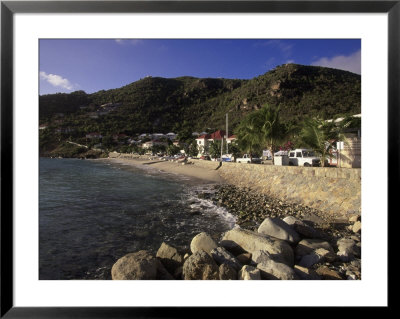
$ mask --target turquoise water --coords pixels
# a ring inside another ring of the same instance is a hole
[[[117,259],[130,252],[147,249],[155,253],[163,241],[182,249],[188,249],[191,239],[199,232],[206,231],[218,239],[221,233],[232,228],[235,223],[234,217],[223,208],[215,206],[211,201],[197,198],[197,193],[212,191],[212,185],[195,183],[189,179],[171,174],[162,174],[149,168],[144,170],[120,164],[111,164],[105,161],[95,160],[61,159],[40,158],[39,193],[39,279],[110,279],[111,267]]]

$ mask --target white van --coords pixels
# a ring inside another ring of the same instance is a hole
[[[319,157],[315,155],[314,151],[310,149],[297,149],[289,151],[289,166],[319,166],[321,165],[321,161]]]

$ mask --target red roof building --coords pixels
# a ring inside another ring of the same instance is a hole
[[[221,141],[223,137],[225,140],[225,134],[226,134],[224,130],[219,130],[209,134],[204,134],[196,138],[197,145],[199,149],[199,154],[202,154],[207,153],[208,149],[209,143],[216,141]],[[236,135],[230,135],[226,140],[227,143],[231,143],[232,141],[236,139]]]

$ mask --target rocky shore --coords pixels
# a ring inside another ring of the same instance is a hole
[[[337,220],[333,217],[313,209],[292,203],[288,203],[253,192],[249,189],[243,189],[228,185],[215,185],[217,191],[199,194],[200,197],[210,199],[225,207],[233,214],[237,216],[237,226],[221,235],[217,241],[205,232],[197,234],[190,243],[190,250],[182,251],[164,242],[157,251],[156,255],[144,250],[132,253],[122,257],[113,266],[111,272],[113,280],[139,279],[150,280],[261,280],[361,280],[361,216],[357,213],[344,220]]]

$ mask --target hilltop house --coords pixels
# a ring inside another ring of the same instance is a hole
[[[142,144],[142,148],[145,149],[151,149],[153,146],[160,145],[168,146],[168,143],[156,140],[152,140],[150,141],[145,142]]]
[[[211,142],[220,141],[224,138],[226,134],[224,130],[219,130],[210,134],[202,134],[206,132],[201,132],[202,136],[201,134],[197,139],[196,137],[196,142],[199,149],[199,155],[201,155],[208,152],[208,148]],[[236,136],[235,135],[231,135],[225,140],[228,144],[234,142],[232,141],[236,140]]]

